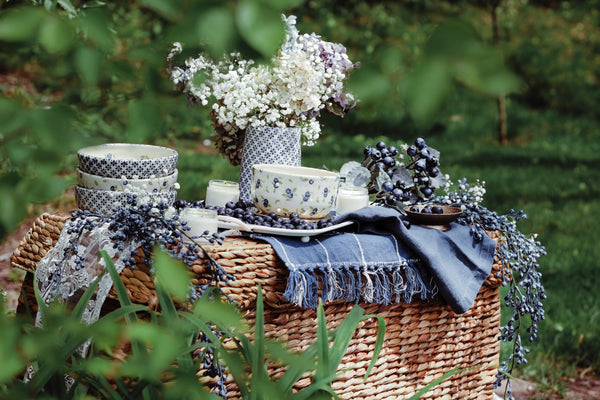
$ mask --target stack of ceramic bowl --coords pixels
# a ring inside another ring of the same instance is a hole
[[[116,208],[127,206],[128,195],[135,194],[140,203],[151,201],[156,204],[162,201],[168,206],[172,204],[176,197],[177,178],[178,174],[176,167],[178,158],[178,154],[175,150],[164,147],[140,144],[111,143],[80,149],[77,154],[78,162],[77,174],[78,178],[78,184],[75,188],[75,196],[79,208],[106,215],[112,214]]]

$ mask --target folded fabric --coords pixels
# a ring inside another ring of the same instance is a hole
[[[395,210],[387,207],[371,206],[340,216],[335,222],[341,222],[350,220],[356,223],[356,231],[360,233],[391,234],[403,243],[425,263],[436,283],[442,296],[457,314],[463,313],[469,309],[473,302],[483,283],[490,273],[492,268],[496,246],[496,242],[485,234],[482,241],[476,241],[471,232],[470,227],[456,223],[450,223],[447,230],[441,230],[413,224],[406,228],[403,221],[406,217]]]
[[[365,234],[345,233],[314,237],[306,243],[294,238],[259,235],[251,235],[256,239],[260,239],[269,242],[290,272],[284,297],[292,303],[305,308],[316,308],[319,296],[325,301],[342,300],[352,302],[362,301],[371,303],[388,304],[393,301],[410,303],[415,296],[425,301],[432,300],[437,292],[435,284],[420,260],[402,243],[392,234]]]

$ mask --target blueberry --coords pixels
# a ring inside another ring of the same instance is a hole
[[[404,193],[401,189],[395,188],[394,188],[391,193],[398,199],[402,197]]]
[[[431,157],[429,150],[427,148],[423,148],[419,153],[423,158],[428,159]]]
[[[429,187],[425,186],[426,187],[422,187],[420,190],[423,195],[428,198],[432,196],[433,194],[433,189]]]
[[[432,206],[432,213],[435,214],[443,214],[443,208],[439,206]]]
[[[416,205],[412,205],[414,206],[411,206],[409,210],[412,212],[418,212],[420,211],[418,206]]]
[[[396,156],[398,153],[398,149],[396,147],[392,146],[391,146],[387,148],[388,151],[390,156]]]
[[[393,157],[388,156],[383,159],[384,164],[388,166],[389,167],[393,167],[395,164],[396,163]]]
[[[373,150],[371,153],[372,158],[376,159],[380,159],[382,156],[380,151],[378,150]]]
[[[417,137],[419,138],[415,139],[415,144],[418,149],[424,149],[422,148],[426,147],[426,143],[424,139],[421,137]]]
[[[424,159],[420,159],[415,162],[415,169],[420,172],[424,171],[426,168],[426,160]]]
[[[225,206],[226,208],[231,209],[235,209],[236,207],[235,208],[235,203],[231,201],[230,201],[225,204]]]
[[[380,141],[376,144],[376,148],[380,150],[386,148],[386,143],[382,141]]]
[[[438,168],[434,167],[435,168],[431,168],[428,172],[431,177],[436,177],[438,176],[440,172]]]
[[[432,207],[428,205],[426,206],[421,209],[421,213],[427,214],[431,214],[432,212]]]
[[[407,154],[411,157],[414,157],[417,153],[417,149],[414,145],[410,145],[407,150]]]
[[[383,191],[387,192],[391,192],[394,188],[394,186],[391,181],[387,181],[383,183],[382,186]]]

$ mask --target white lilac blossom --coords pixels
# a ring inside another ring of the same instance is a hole
[[[295,25],[296,16],[282,17],[286,24],[286,38],[278,53],[271,61],[270,65],[254,65],[254,61],[241,59],[240,54],[234,53],[224,60],[215,62],[202,55],[186,60],[184,66],[172,67],[175,56],[182,51],[181,44],[175,43],[168,57],[170,78],[183,92],[187,93],[192,104],[211,105],[211,115],[219,133],[230,134],[245,130],[248,126],[259,125],[299,127],[305,145],[313,145],[322,132],[317,118],[323,110],[342,116],[357,104],[353,95],[344,91],[344,83],[351,70],[357,66],[347,56],[345,47],[339,44],[324,41],[315,33],[300,35]]]

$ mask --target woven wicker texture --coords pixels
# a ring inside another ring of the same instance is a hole
[[[373,304],[359,304],[370,314],[382,316],[387,321],[383,350],[368,380],[362,381],[375,342],[377,326],[375,320],[365,321],[357,331],[338,370],[349,369],[332,385],[340,397],[350,399],[407,399],[427,384],[454,368],[474,368],[449,378],[425,394],[423,399],[492,399],[494,382],[499,360],[500,345],[497,337],[500,323],[500,302],[498,291],[501,279],[496,275],[502,267],[496,262],[491,274],[482,287],[472,307],[465,314],[457,315],[440,300],[428,303],[394,304],[386,306]],[[254,319],[254,308],[258,284],[262,285],[265,302],[265,331],[267,336],[287,341],[291,349],[301,351],[313,343],[316,337],[316,313],[289,304],[282,297],[288,273],[269,244],[238,238],[228,238],[223,245],[210,247],[209,254],[237,279],[221,286],[224,292],[239,304],[251,323]],[[11,261],[13,266],[28,271],[23,287],[31,308],[38,308],[31,300],[33,279],[32,274],[38,262],[55,243],[68,216],[43,214],[34,224],[14,253]],[[155,306],[156,302],[153,280],[146,266],[139,264],[134,270],[124,269],[121,276],[133,302]],[[351,308],[353,304],[329,303],[325,308],[329,329],[338,326]],[[207,282],[206,265],[200,262],[192,267],[195,283]],[[237,398],[240,394],[231,380],[228,384],[228,398]],[[115,293],[111,293],[106,303],[107,310],[118,306]],[[299,389],[311,383],[306,377],[295,386]],[[21,297],[19,306],[23,309],[25,302]],[[276,375],[282,371],[271,370]]]

